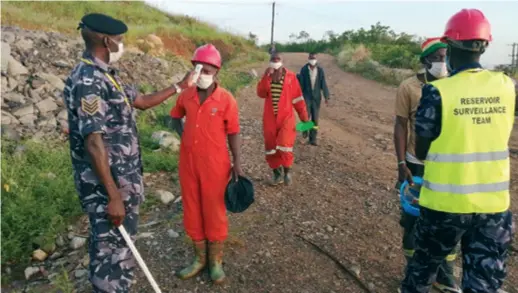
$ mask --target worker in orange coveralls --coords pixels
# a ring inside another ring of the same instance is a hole
[[[297,112],[301,121],[308,122],[308,116],[304,99],[296,74],[282,66],[282,59],[279,53],[274,52],[271,56],[270,63],[257,87],[257,94],[260,98],[265,99],[263,118],[263,131],[265,146],[266,160],[273,171],[272,185],[277,185],[283,183],[287,185],[291,184],[292,180],[290,172],[294,159],[293,148],[296,136],[295,125],[296,121],[293,109],[294,107]]]
[[[176,274],[181,279],[192,278],[205,268],[207,260],[207,250],[211,280],[218,285],[225,280],[225,274],[222,267],[223,243],[228,234],[228,223],[224,198],[225,190],[233,171],[235,177],[244,175],[240,165],[240,142],[239,133],[240,129],[237,103],[231,93],[224,89],[214,80],[221,66],[221,57],[219,52],[211,43],[198,48],[195,52],[192,61],[193,65],[202,64],[203,68],[195,86],[189,88],[180,94],[175,105],[171,112],[175,128],[181,138],[179,165],[179,174],[184,212],[184,224],[186,232],[193,242],[195,255],[193,263]],[[227,147],[227,139],[233,158],[232,165]],[[182,117],[186,117],[185,128],[181,121]]]

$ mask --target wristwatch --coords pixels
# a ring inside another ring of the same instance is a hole
[[[174,84],[175,90],[176,88],[176,92],[177,94],[181,93],[182,89],[181,88],[178,84]]]

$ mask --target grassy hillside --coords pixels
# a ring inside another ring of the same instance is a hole
[[[1,172],[2,180],[2,264],[24,264],[29,260],[31,251],[37,247],[50,247],[54,241],[56,234],[61,232],[81,213],[72,177],[68,143],[59,142],[33,143],[28,141],[19,143],[9,142],[2,140]],[[219,76],[222,86],[234,92],[253,81],[247,70],[251,63],[266,60],[266,54],[244,38],[221,31],[215,27],[186,16],[176,16],[167,14],[142,2],[95,2],[91,1],[77,2],[35,2],[2,2],[1,19],[2,26],[15,25],[25,29],[55,31],[77,37],[77,25],[83,15],[92,12],[102,12],[123,20],[129,25],[129,31],[125,40],[126,44],[135,44],[138,39],[153,33],[161,38],[168,53],[164,58],[179,57],[188,61],[195,47],[211,41],[220,50],[224,58],[224,66]],[[158,130],[169,130],[164,118],[172,107],[173,100],[150,111],[143,112],[138,118],[139,133],[141,140],[144,163],[146,172],[166,171],[172,172],[176,170],[177,162],[176,154],[169,151],[156,152],[157,146],[151,139],[151,134]],[[149,92],[157,89],[149,84],[140,84],[141,92]]]
[[[139,38],[152,33],[161,37],[167,48],[176,53],[189,55],[196,46],[208,42],[214,42],[225,56],[236,53],[244,53],[257,52],[254,45],[245,39],[222,31],[208,24],[187,16],[170,15],[148,5],[143,2],[121,1],[72,1],[68,2],[48,1],[34,1],[30,2],[2,2],[2,25],[16,25],[29,29],[49,31],[57,31],[67,33],[77,33],[76,29],[80,20],[86,13],[101,12],[122,20],[128,24],[129,30],[126,36],[126,42],[132,44]]]

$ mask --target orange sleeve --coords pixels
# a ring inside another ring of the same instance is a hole
[[[237,103],[234,97],[229,93],[227,93],[228,97],[227,95],[228,104],[224,114],[224,118],[226,129],[227,136],[228,135],[237,134],[240,132],[239,113]]]
[[[266,75],[265,74],[257,85],[257,94],[260,98],[264,99],[268,98],[270,89],[270,78]]]
[[[295,75],[292,75],[291,85],[291,91],[290,95],[292,100],[293,105],[301,121],[308,121],[309,119],[305,102],[298,80]]]
[[[183,118],[186,114],[186,113],[183,101],[184,100],[183,96],[185,95],[181,94],[177,97],[177,98],[175,106],[171,109],[170,114],[171,117],[174,118],[179,119]]]

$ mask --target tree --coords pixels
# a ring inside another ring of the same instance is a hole
[[[300,31],[298,36],[297,38],[299,41],[306,42],[309,40],[310,36],[308,32],[304,31]]]

